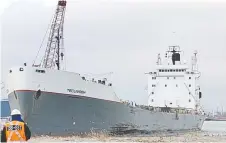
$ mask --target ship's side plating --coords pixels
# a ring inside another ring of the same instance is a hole
[[[180,130],[201,129],[204,119],[204,117],[199,115],[193,114],[182,114],[162,112],[151,111],[137,107],[132,106],[117,102],[85,97],[47,92],[42,92],[38,99],[35,97],[37,93],[34,91],[17,91],[9,95],[10,104],[14,106],[15,109],[18,104],[21,109],[24,115],[24,118],[30,127],[34,135],[46,134],[53,135],[62,135],[66,134],[84,132],[88,132],[92,130],[100,130],[117,131],[114,129],[124,128],[124,130],[141,130],[150,131],[173,130]],[[19,104],[16,103],[20,102]]]
[[[33,135],[38,134],[66,134],[76,132],[87,132],[92,129],[97,130],[114,130],[114,127],[125,127],[126,130],[134,129],[151,131],[154,130],[172,130],[195,129],[200,129],[204,120],[203,116],[190,113],[189,114],[183,113],[171,113],[155,111],[152,111],[138,107],[134,107],[120,102],[113,90],[112,86],[91,81],[87,81],[78,74],[55,70],[46,70],[39,68],[19,67],[11,69],[8,77],[7,90],[11,110],[16,108],[21,110],[24,119],[31,128]]]

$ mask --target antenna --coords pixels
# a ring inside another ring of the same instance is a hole
[[[198,53],[196,49],[194,52],[194,56],[192,58],[192,71],[197,71],[198,70],[197,63],[197,53]]]
[[[157,65],[161,65],[161,60],[160,53],[158,54]]]

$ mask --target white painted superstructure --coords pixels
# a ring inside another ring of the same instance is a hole
[[[191,67],[186,63],[181,63],[181,56],[179,46],[170,46],[170,47],[165,56],[165,60],[160,59],[162,58],[158,54],[158,59],[155,71],[149,72],[148,77],[148,93],[149,97],[148,104],[149,106],[158,107],[166,107],[179,108],[177,107],[184,108],[195,109],[197,110],[199,105],[199,101],[201,97],[200,87],[196,84],[200,74],[197,69],[197,63],[196,52],[192,59]]]
[[[88,80],[84,77],[77,73],[70,72],[58,70],[41,68],[39,67],[33,67],[23,66],[21,67],[15,67],[10,69],[9,71],[8,78],[6,84],[6,90],[8,95],[14,91],[27,90],[37,91],[40,90],[43,92],[49,92],[58,93],[64,95],[75,95],[88,97],[93,98],[113,101],[120,102],[119,98],[118,98],[113,90],[112,86],[113,85],[104,79]]]

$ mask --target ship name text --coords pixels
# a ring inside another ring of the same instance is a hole
[[[71,89],[67,89],[68,92],[72,93],[76,93],[85,94],[86,92],[87,91],[79,90]]]

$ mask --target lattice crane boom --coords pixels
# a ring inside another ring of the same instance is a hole
[[[52,22],[49,34],[47,45],[45,52],[45,53],[41,66],[44,68],[49,68],[54,69],[56,65],[57,67],[57,69],[60,70],[60,66],[61,62],[63,59],[64,54],[61,49],[60,47],[60,43],[63,43],[63,29],[64,19],[66,7],[66,0],[59,0],[57,6]],[[61,60],[60,62],[60,58],[61,56]]]

